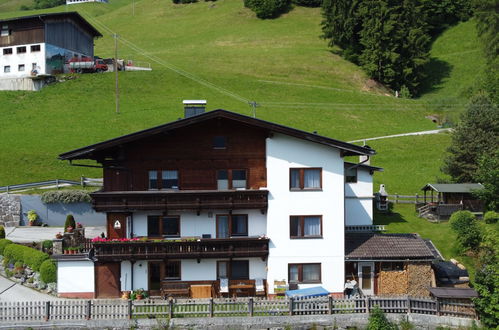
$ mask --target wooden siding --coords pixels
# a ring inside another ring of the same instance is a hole
[[[46,43],[76,52],[84,54],[90,57],[93,57],[93,38],[90,34],[80,27],[70,18],[66,18],[62,19],[54,19],[46,20]]]
[[[182,128],[167,134],[158,134],[117,148],[112,156],[115,160],[111,163],[118,169],[104,169],[104,191],[141,191],[148,190],[148,170],[179,170],[179,185],[181,190],[217,190],[216,170],[220,169],[247,169],[247,189],[258,189],[266,186],[265,143],[266,131],[223,119],[214,119],[208,121]],[[227,149],[215,149],[212,144],[214,136],[225,136],[227,140]],[[110,155],[102,155],[103,158]]]
[[[11,30],[11,35],[2,37],[0,37],[0,47],[4,47],[37,43],[42,43],[45,41],[44,32],[44,24],[41,20],[33,18],[34,19],[16,21],[1,23],[0,29],[2,25],[7,25],[9,30]]]
[[[96,298],[119,298],[121,293],[120,284],[120,263],[95,263],[95,292]]]

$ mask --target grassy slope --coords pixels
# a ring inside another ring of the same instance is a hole
[[[136,2],[135,17],[131,17],[131,0],[121,0],[107,5],[91,4],[70,6],[68,10],[79,10],[106,35],[96,42],[96,53],[101,56],[113,56],[113,39],[99,22],[159,58],[246,98],[259,102],[258,117],[345,140],[435,128],[423,115],[448,109],[452,116],[463,108],[467,90],[473,83],[483,65],[472,22],[464,23],[450,29],[437,39],[432,50],[432,67],[433,87],[418,100],[399,100],[383,95],[383,91],[375,89],[366,92],[366,77],[359,69],[329,52],[324,41],[320,39],[320,14],[317,9],[299,8],[276,20],[260,21],[238,1],[224,0],[216,2],[174,6],[168,1],[153,0]],[[122,114],[114,115],[113,75],[90,75],[49,87],[38,93],[0,92],[0,122],[1,158],[0,184],[14,183],[58,177],[75,178],[80,175],[99,176],[99,170],[70,167],[54,158],[58,153],[116,136],[176,119],[181,116],[181,99],[207,98],[210,109],[223,108],[250,115],[250,108],[244,103],[178,75],[120,43],[120,57],[151,62],[155,71],[148,73],[120,73]],[[371,141],[370,145],[379,152],[372,164],[386,168],[384,172],[375,174],[375,184],[386,183],[389,193],[414,194],[426,183],[442,176],[439,170],[443,153],[449,142],[449,135],[434,135]],[[431,238],[446,257],[455,256],[449,242],[455,239],[447,224],[432,224],[417,218],[412,205],[395,205],[393,215],[377,217],[377,222],[387,224],[389,232],[418,232],[424,237]],[[0,10],[0,17],[22,16],[31,12],[7,13]],[[63,7],[44,11],[62,11]],[[419,104],[430,104],[429,110]]]
[[[26,5],[29,6],[33,4],[33,0],[0,0],[0,13],[15,11],[19,10],[19,9],[22,5]]]

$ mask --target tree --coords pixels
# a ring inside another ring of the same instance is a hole
[[[289,10],[290,4],[290,0],[244,0],[245,6],[255,12],[257,17],[263,19],[275,18],[279,16]]]
[[[495,152],[481,157],[479,161],[477,171],[474,177],[475,181],[482,183],[484,189],[476,191],[474,194],[485,203],[486,208],[490,210],[499,210],[499,150],[495,150]]]
[[[489,62],[494,61],[497,57],[499,53],[499,16],[497,0],[475,0],[474,4],[475,6],[475,16],[477,23],[477,32],[479,37],[482,41],[483,47],[484,45],[485,54]]]
[[[479,93],[471,99],[465,111],[462,115],[452,135],[451,145],[447,150],[448,154],[444,160],[443,172],[448,174],[457,182],[472,182],[477,174],[478,166],[478,162],[482,156],[486,156],[495,152],[499,143],[499,112],[497,107],[485,93]]]

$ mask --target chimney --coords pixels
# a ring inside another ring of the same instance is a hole
[[[184,109],[184,118],[187,118],[195,116],[204,113],[206,108],[207,101],[205,100],[185,100],[183,101]]]

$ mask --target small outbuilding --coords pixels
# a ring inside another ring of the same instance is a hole
[[[424,205],[418,208],[419,216],[424,217],[429,219],[444,220],[448,219],[452,213],[462,210],[467,210],[481,215],[484,209],[483,202],[475,197],[473,196],[473,192],[484,188],[482,184],[478,183],[443,184],[432,183],[427,183],[422,189],[424,193],[423,199]]]

